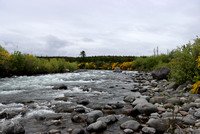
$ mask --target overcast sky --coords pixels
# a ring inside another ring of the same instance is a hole
[[[200,0],[0,0],[0,44],[10,52],[18,50],[24,53],[28,53],[40,56],[79,56],[81,50],[85,50],[87,56],[102,55],[111,55],[134,56],[153,55],[153,49],[159,46],[159,53],[167,53],[167,50],[171,50],[188,42],[200,35]]]

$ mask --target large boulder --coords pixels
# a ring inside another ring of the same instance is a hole
[[[141,104],[137,104],[134,108],[133,110],[137,110],[139,113],[149,115],[152,113],[159,111],[158,110],[156,106],[150,103],[139,103]]]
[[[165,67],[160,67],[162,68],[159,68],[151,72],[152,75],[154,79],[160,80],[165,79],[167,79],[167,76],[171,70],[169,68]]]

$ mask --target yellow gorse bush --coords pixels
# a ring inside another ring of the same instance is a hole
[[[190,91],[191,93],[195,93],[195,94],[199,93],[200,83],[200,81],[197,81],[193,86],[193,87]]]
[[[200,81],[198,81],[194,84],[193,85],[193,86],[191,90],[190,91],[191,93],[195,94],[199,93],[200,83]],[[200,67],[200,57],[199,55],[197,61],[196,59],[197,63],[197,66]],[[199,77],[198,76],[194,76],[194,79],[198,79]]]

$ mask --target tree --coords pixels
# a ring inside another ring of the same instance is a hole
[[[81,51],[80,54],[81,57],[84,58],[86,57],[86,55],[85,51]]]

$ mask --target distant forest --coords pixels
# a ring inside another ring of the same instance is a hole
[[[49,56],[43,57],[45,56],[41,56],[37,58],[50,59],[54,58],[59,59],[64,59],[69,62],[80,62],[78,63],[85,62],[95,62],[100,61],[108,63],[119,62],[117,63],[127,62],[131,62],[137,58],[136,56],[96,56],[80,57],[71,57],[57,56],[53,57],[55,56],[51,57]],[[143,56],[144,59],[147,56]]]

